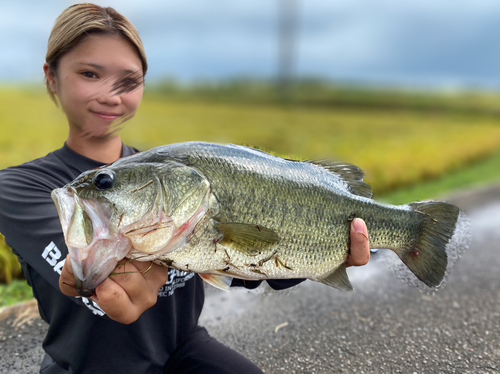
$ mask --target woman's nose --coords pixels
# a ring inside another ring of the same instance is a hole
[[[104,90],[97,95],[97,99],[98,103],[105,105],[112,106],[119,105],[121,102],[121,95],[117,94],[116,92],[112,92],[110,88],[108,86],[108,89]]]
[[[115,87],[117,84],[117,74],[103,79],[97,87],[94,93],[94,97],[100,104],[105,105],[117,105],[121,103],[121,92],[117,91]]]

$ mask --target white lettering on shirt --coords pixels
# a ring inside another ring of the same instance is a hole
[[[60,275],[61,275],[63,266],[65,265],[66,257],[60,261],[57,261],[61,258],[62,254],[54,242],[50,242],[50,244],[46,246],[41,256],[48,262],[48,264],[52,266],[54,271]]]
[[[57,247],[54,242],[50,242],[50,244],[46,247],[42,254],[42,256],[50,265],[54,267],[57,263],[61,256],[61,252]]]
[[[95,315],[104,316],[105,314],[105,312],[95,303],[91,300],[84,297],[81,298],[85,306]]]
[[[169,269],[169,278],[167,283],[159,290],[158,295],[160,297],[165,297],[172,296],[176,289],[184,287],[186,282],[187,281],[195,276],[195,273],[190,273],[173,269]]]
[[[64,266],[66,259],[66,258],[61,261],[60,261],[53,267],[54,271],[61,275],[62,271],[62,269]]]

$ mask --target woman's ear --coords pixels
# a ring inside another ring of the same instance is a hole
[[[48,63],[44,63],[43,68],[48,87],[53,94],[57,94],[57,84],[56,80],[55,71],[51,69]]]

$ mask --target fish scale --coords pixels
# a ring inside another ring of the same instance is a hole
[[[102,201],[105,208],[114,210],[112,216],[128,223],[128,231],[115,222],[110,222],[118,236],[127,236],[133,245],[152,245],[154,250],[135,248],[125,256],[154,261],[180,270],[198,272],[207,282],[226,289],[231,277],[246,279],[271,279],[308,278],[340,289],[352,289],[344,267],[349,253],[350,223],[356,217],[364,219],[368,227],[371,248],[387,248],[393,250],[418,278],[429,287],[438,287],[445,274],[447,263],[446,247],[454,234],[461,212],[453,204],[433,201],[397,206],[382,204],[371,199],[371,188],[363,182],[363,172],[354,165],[324,161],[314,162],[299,162],[282,159],[257,150],[239,146],[192,142],[159,147],[118,161],[108,167],[84,173],[71,184],[53,193],[55,201],[60,195],[76,194],[80,200],[90,199]],[[108,191],[96,191],[92,182],[98,173],[109,173],[115,181]],[[60,212],[63,228],[71,219],[65,209]],[[141,235],[152,239],[134,238]]]
[[[190,150],[190,164],[202,171],[211,182],[212,189],[222,205],[221,209],[228,211],[234,221],[274,228],[282,239],[277,250],[285,253],[284,258],[295,271],[294,276],[320,279],[344,262],[348,254],[349,218],[356,212],[358,217],[366,217],[367,224],[371,223],[370,216],[364,213],[366,205],[360,204],[361,199],[352,197],[345,194],[333,195],[331,189],[333,182],[327,183],[316,176],[309,181],[303,178],[304,172],[298,173],[297,168],[311,169],[318,168],[311,164],[288,162],[280,159],[261,157],[258,161],[271,163],[271,167],[266,168],[247,157],[244,162],[239,162],[241,158],[233,155],[242,152],[236,147],[229,152],[223,153],[216,150],[212,153],[205,153],[198,160],[196,150]],[[370,233],[373,246],[394,247],[394,242],[389,234],[395,230],[396,224],[392,222],[387,228],[374,226]],[[283,209],[289,206],[293,209],[288,215],[281,215],[280,209],[267,209],[266,213],[257,217],[253,213],[252,204],[259,201],[259,206],[266,208],[277,206]],[[315,188],[310,195],[301,194],[300,183],[308,182],[304,188],[308,190],[308,185],[321,186],[321,189]],[[276,225],[276,222],[284,222],[288,217],[294,217],[294,226]],[[293,183],[280,184],[280,174],[285,174],[282,179],[295,181],[295,187]],[[286,268],[280,272],[279,277],[290,277]],[[296,245],[288,239],[292,237],[302,239]],[[315,170],[315,175],[321,174],[326,177],[327,172],[323,170]],[[304,261],[307,265],[316,264],[314,268],[302,269]],[[266,274],[271,271],[269,264],[261,269]],[[342,206],[342,213],[336,214],[335,206]],[[314,231],[309,228],[311,221],[315,223]],[[400,234],[396,234],[400,245],[402,238]],[[269,200],[270,196],[277,200],[277,204]],[[388,209],[395,210],[380,205],[379,209]],[[323,212],[319,218],[315,211]],[[267,278],[263,275],[256,275],[257,278]],[[275,186],[276,194],[270,191]],[[330,219],[325,218],[329,211]],[[248,201],[241,202],[245,197]],[[401,217],[395,217],[396,222]]]

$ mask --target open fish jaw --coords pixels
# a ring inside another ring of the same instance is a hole
[[[123,235],[116,233],[111,236],[109,228],[112,212],[105,204],[94,201],[79,198],[75,193],[74,189],[63,187],[53,191],[52,196],[59,214],[61,224],[71,260],[74,273],[80,283],[88,285],[87,289],[94,289],[93,285],[101,283],[111,272],[119,261],[124,258],[131,248],[131,242]]]

